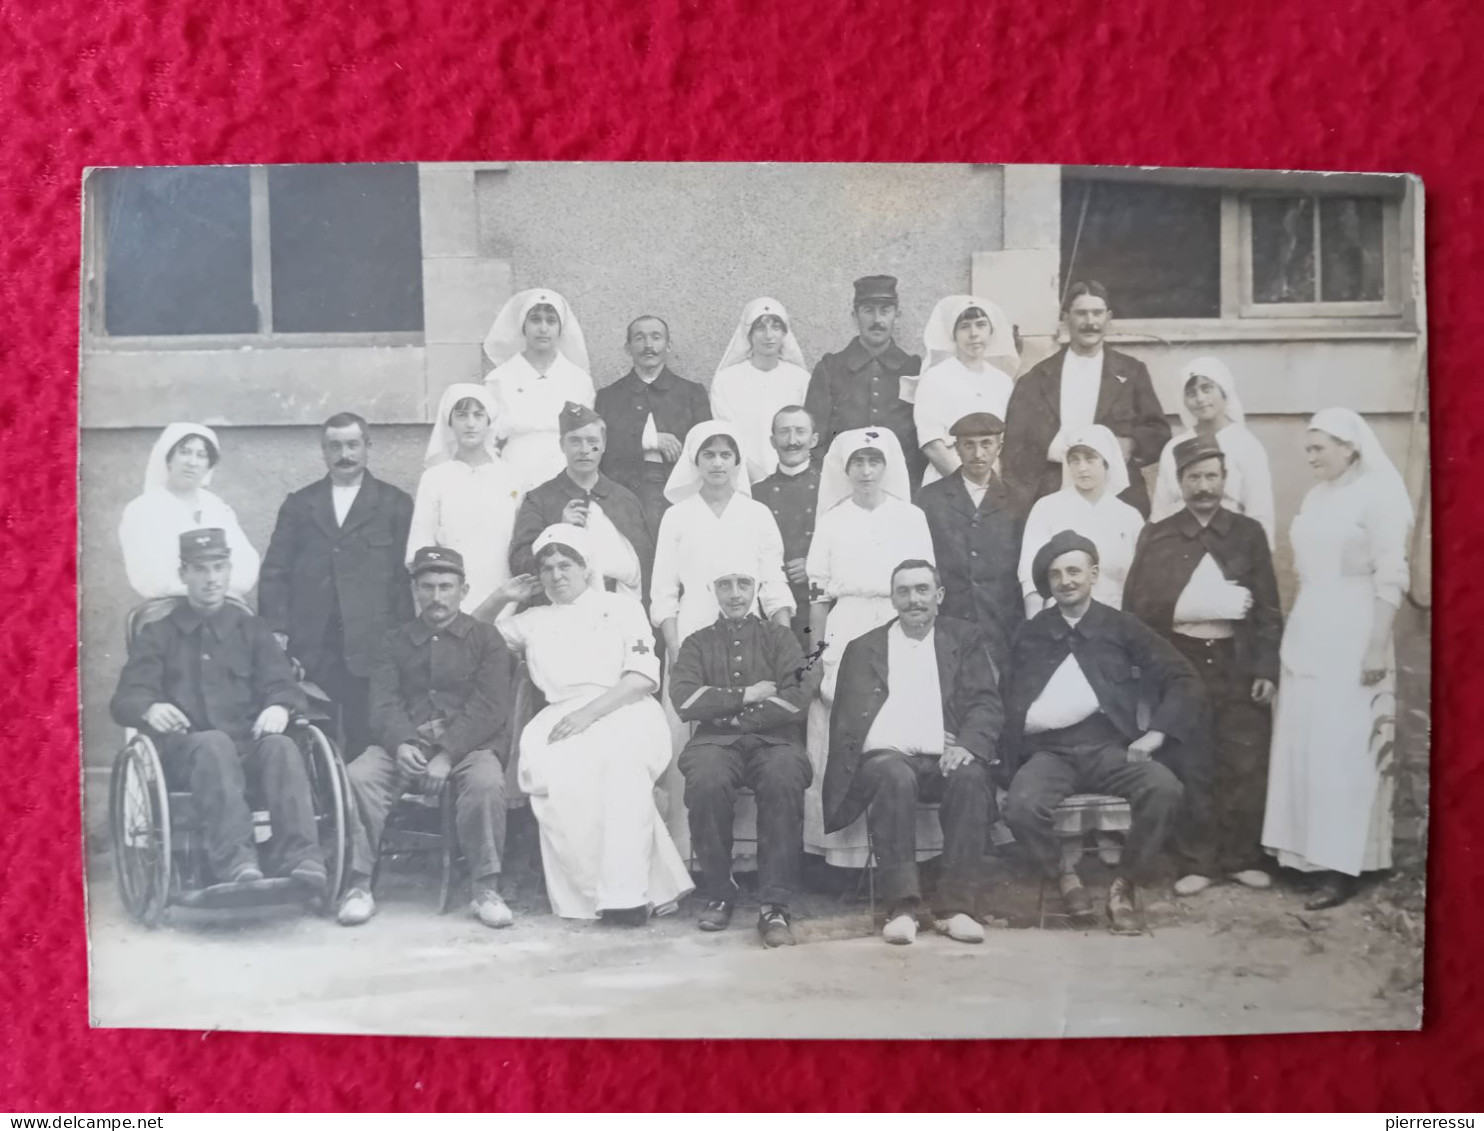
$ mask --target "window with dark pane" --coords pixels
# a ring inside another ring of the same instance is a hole
[[[1360,197],[1324,197],[1319,200],[1320,298],[1327,302],[1377,302],[1385,299],[1384,206],[1381,199]]]
[[[1192,187],[1066,179],[1062,189],[1062,285],[1093,278],[1108,287],[1116,318],[1212,318],[1220,315],[1220,226],[1221,196],[1219,190]]]
[[[412,163],[368,166],[279,166],[269,169],[270,234],[273,320],[275,332],[376,332],[423,330],[421,238],[417,168]]]
[[[1315,199],[1311,197],[1254,197],[1250,203],[1251,250],[1253,302],[1273,304],[1290,303],[1313,303],[1316,299]]]
[[[246,168],[143,168],[107,170],[99,173],[104,247],[104,329],[111,336],[218,334],[247,334],[259,332],[258,315],[253,299],[249,174]]]

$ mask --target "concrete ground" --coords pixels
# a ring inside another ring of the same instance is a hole
[[[889,947],[871,932],[868,909],[847,894],[810,896],[799,910],[796,948],[764,952],[754,931],[755,906],[743,905],[727,934],[697,932],[693,899],[676,916],[636,929],[560,921],[549,915],[532,879],[515,886],[516,926],[496,933],[472,921],[464,906],[440,918],[425,878],[404,870],[383,877],[378,917],[354,931],[292,909],[210,914],[173,908],[163,927],[148,931],[126,918],[104,856],[93,858],[91,897],[92,1017],[103,1026],[438,1035],[617,1037],[1034,1037],[1235,1033],[1413,1028],[1421,1023],[1421,948],[1380,925],[1386,911],[1368,895],[1326,914],[1302,911],[1304,892],[1280,886],[1263,893],[1222,885],[1188,901],[1150,892],[1149,935],[1117,938],[1102,930],[1073,930],[1057,919],[1037,930],[1037,887],[1002,870],[994,874],[984,903],[998,915],[984,945],[962,945],[927,931],[910,947]]]

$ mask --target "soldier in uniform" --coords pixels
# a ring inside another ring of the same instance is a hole
[[[814,462],[818,467],[835,436],[849,430],[874,426],[887,428],[896,435],[907,464],[911,489],[915,493],[922,480],[927,461],[917,441],[912,405],[901,399],[902,377],[915,378],[920,372],[921,358],[902,349],[893,338],[899,310],[896,278],[884,274],[856,279],[853,315],[860,333],[842,351],[825,355],[814,368],[805,402],[821,439]]]
[[[947,477],[925,485],[916,501],[927,517],[945,593],[942,615],[975,624],[984,636],[998,670],[1003,671],[1014,635],[1024,620],[1024,603],[1017,573],[1025,515],[1025,492],[1008,484],[993,468],[1003,442],[1004,422],[991,413],[972,413],[960,419],[949,429],[961,466]]]
[[[809,627],[810,601],[806,560],[815,525],[820,473],[810,460],[820,437],[809,412],[800,406],[787,406],[774,415],[770,441],[778,456],[778,470],[753,486],[753,496],[772,512],[783,539],[784,572],[795,600],[795,611],[792,627],[806,655],[812,651]]]
[[[708,394],[701,385],[677,375],[666,365],[671,344],[669,327],[662,318],[644,314],[629,323],[625,348],[634,364],[627,374],[597,392],[595,409],[607,426],[607,445],[602,457],[602,473],[638,496],[649,531],[657,533],[661,516],[668,504],[663,492],[671,470],[680,456],[685,436],[696,423],[712,418]]]
[[[633,492],[600,472],[607,436],[606,422],[593,410],[575,402],[567,402],[558,418],[561,446],[567,466],[562,472],[526,493],[516,518],[510,548],[510,576],[535,574],[536,565],[532,547],[539,534],[551,525],[565,524],[588,529],[607,588],[647,601],[648,581],[654,554],[653,532],[646,522],[641,503]]]
[[[124,668],[109,708],[118,724],[144,729],[156,736],[168,781],[189,789],[204,825],[207,863],[218,882],[247,883],[264,879],[264,869],[290,877],[312,897],[326,894],[327,874],[318,842],[309,781],[298,746],[284,734],[292,715],[305,708],[290,662],[265,622],[227,601],[232,559],[223,528],[189,530],[180,536],[180,573],[187,595],[166,617],[144,626]],[[249,791],[264,798],[273,830],[271,859],[260,861],[254,843]]]

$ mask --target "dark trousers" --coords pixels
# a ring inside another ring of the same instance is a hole
[[[877,881],[888,906],[918,900],[921,893],[916,857],[917,809],[919,802],[937,803],[944,842],[942,866],[933,909],[940,918],[959,913],[974,914],[982,861],[986,853],[993,801],[993,790],[988,769],[981,761],[974,759],[943,776],[937,755],[907,755],[891,749],[866,752],[855,778],[865,787],[867,824],[877,870]]]
[[[358,756],[371,742],[369,719],[369,678],[354,675],[349,671],[344,659],[343,625],[337,612],[329,619],[321,659],[306,675],[323,689],[338,709],[343,757],[347,762]]]
[[[459,847],[467,860],[471,876],[477,881],[500,874],[507,819],[506,777],[504,768],[493,750],[471,751],[453,767],[445,787],[453,790],[456,834]],[[372,874],[386,817],[400,796],[418,782],[404,773],[391,752],[373,744],[351,763],[348,770],[358,820],[351,822],[351,871],[365,877]]]
[[[1125,798],[1130,804],[1132,819],[1119,867],[1119,875],[1137,884],[1151,878],[1180,806],[1184,789],[1171,769],[1155,761],[1128,762],[1127,742],[1100,712],[1078,724],[1058,731],[1026,735],[1024,740],[1030,755],[1017,771],[1009,788],[1005,817],[1018,842],[1027,849],[1049,879],[1060,875],[1060,846],[1054,830],[1053,811],[1068,796],[1082,792],[1106,794]]]
[[[657,535],[663,513],[671,505],[663,493],[672,465],[660,462],[645,461],[632,488],[641,505],[641,512],[651,535]]]
[[[805,793],[812,779],[812,767],[804,750],[795,742],[771,742],[756,735],[744,735],[729,744],[715,744],[702,737],[686,745],[677,762],[685,781],[684,799],[688,809],[692,846],[702,874],[698,892],[707,900],[731,899],[734,810],[738,791],[745,786],[754,792],[757,809],[759,901],[786,907],[798,886],[801,865]]]
[[[790,625],[798,640],[806,659],[815,651],[816,645],[810,631],[810,601],[808,584],[791,584],[790,589],[795,605],[795,611]]]
[[[284,874],[307,859],[322,862],[309,782],[299,747],[284,734],[246,740],[241,748],[223,731],[206,731],[165,737],[160,748],[167,779],[172,788],[188,788],[201,819],[209,867],[217,880],[226,880],[242,865],[258,863],[254,841],[251,797],[265,805],[271,824],[270,858],[261,865],[273,874]]]
[[[1271,709],[1252,700],[1253,675],[1238,668],[1234,640],[1201,640],[1173,633],[1169,639],[1204,678],[1210,709],[1206,763],[1194,786],[1187,780],[1187,798],[1193,791],[1201,795],[1185,807],[1186,817],[1194,827],[1183,837],[1195,847],[1195,870],[1203,874],[1229,874],[1246,869],[1262,867],[1266,858],[1260,843],[1265,810],[1271,731]]]

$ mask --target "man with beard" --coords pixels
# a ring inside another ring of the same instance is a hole
[[[994,469],[1004,438],[1004,423],[992,413],[972,413],[960,419],[949,429],[961,466],[947,477],[926,485],[919,493],[916,504],[926,513],[945,592],[942,614],[977,625],[985,637],[998,670],[1003,671],[1014,634],[1024,620],[1025,609],[1017,572],[1026,509],[1024,492],[1006,484]]]
[[[1093,916],[1092,904],[1075,871],[1062,873],[1060,845],[1054,827],[1054,810],[1069,795],[1086,792],[1127,798],[1133,819],[1106,905],[1113,932],[1123,934],[1143,933],[1135,886],[1151,879],[1182,799],[1183,787],[1173,771],[1153,758],[1167,742],[1191,739],[1203,721],[1204,699],[1198,676],[1178,652],[1138,618],[1095,601],[1091,596],[1098,569],[1098,550],[1092,541],[1067,529],[1054,535],[1036,554],[1032,570],[1038,592],[1056,602],[1026,623],[1016,639],[1004,682],[1005,725],[1000,744],[1001,759],[1011,779],[1005,813],[1006,822],[1049,881],[1058,883],[1069,914],[1082,921]],[[1141,695],[1147,698],[1150,713],[1147,727],[1138,722]]]
[[[1144,529],[1126,583],[1126,608],[1169,641],[1203,677],[1212,714],[1211,749],[1191,753],[1201,758],[1186,781],[1188,800],[1180,841],[1191,872],[1176,881],[1176,893],[1191,896],[1209,885],[1211,876],[1228,876],[1247,887],[1266,888],[1271,884],[1261,843],[1271,731],[1270,709],[1278,682],[1282,618],[1276,581],[1264,528],[1255,520],[1222,507],[1226,480],[1225,455],[1214,437],[1195,436],[1176,445],[1173,455],[1185,509]]]
[[[625,376],[597,391],[595,409],[607,426],[607,439],[601,467],[603,473],[638,497],[650,535],[658,531],[660,518],[668,504],[663,492],[671,469],[680,455],[684,438],[695,424],[711,418],[710,402],[705,388],[673,373],[667,365],[671,342],[668,324],[657,316],[643,315],[629,323],[625,347],[634,365]]]
[[[330,417],[321,429],[321,452],[329,474],[288,496],[281,507],[259,578],[259,611],[283,647],[302,664],[308,678],[320,686],[338,707],[345,756],[352,759],[370,742],[368,712],[369,676],[376,644],[386,632],[412,615],[412,605],[405,562],[413,504],[407,493],[374,477],[367,468],[371,439],[365,419],[347,411]]]
[[[559,417],[560,442],[567,466],[560,474],[527,492],[516,517],[510,546],[510,576],[533,575],[538,572],[532,547],[542,530],[563,523],[588,530],[607,589],[624,593],[646,602],[654,550],[653,533],[645,519],[640,501],[630,490],[600,472],[607,439],[606,423],[595,411],[575,402],[567,402]],[[544,595],[532,603],[546,603]]]
[[[767,506],[773,515],[783,540],[784,572],[795,601],[795,611],[792,627],[806,655],[812,652],[809,626],[810,600],[806,561],[814,530],[820,478],[820,472],[810,460],[820,438],[811,416],[803,407],[791,404],[774,415],[770,441],[778,457],[778,470],[752,487],[753,497]]]
[[[1082,281],[1069,287],[1063,308],[1070,343],[1017,379],[1006,410],[1006,438],[1001,465],[1007,479],[1031,491],[1030,502],[1061,489],[1067,436],[1094,424],[1106,425],[1117,439],[1127,462],[1130,486],[1119,496],[1147,518],[1151,507],[1142,469],[1157,462],[1172,433],[1144,363],[1104,345],[1112,313],[1107,289],[1095,281]]]
[[[994,799],[991,772],[1003,717],[993,666],[980,633],[969,624],[938,616],[943,594],[936,568],[926,560],[903,560],[891,574],[891,600],[898,617],[848,643],[839,670],[822,796],[826,832],[844,829],[865,812],[880,885],[887,908],[883,937],[889,944],[910,944],[916,938],[920,890],[915,852],[918,801],[938,802],[944,849],[942,871],[932,909],[936,930],[958,942],[979,943],[986,937],[974,911]]]
[[[915,493],[922,480],[927,461],[918,444],[911,405],[901,399],[901,379],[918,375],[922,359],[906,352],[893,340],[899,309],[896,277],[876,274],[855,280],[852,312],[859,334],[842,351],[825,355],[815,367],[804,402],[821,440],[813,463],[818,467],[835,436],[850,429],[877,426],[891,430],[897,437],[908,468],[911,489]]]
[[[459,610],[467,592],[462,555],[447,547],[424,547],[417,550],[410,567],[418,616],[385,635],[377,652],[371,683],[372,730],[376,742],[350,764],[348,775],[358,820],[352,820],[349,869],[337,920],[351,927],[368,921],[376,910],[370,884],[387,815],[398,798],[411,787],[436,797],[445,786],[452,789],[457,847],[467,861],[472,882],[472,912],[481,923],[496,928],[510,926],[513,916],[498,892],[506,828],[506,770],[513,677],[513,662],[499,631]]]

